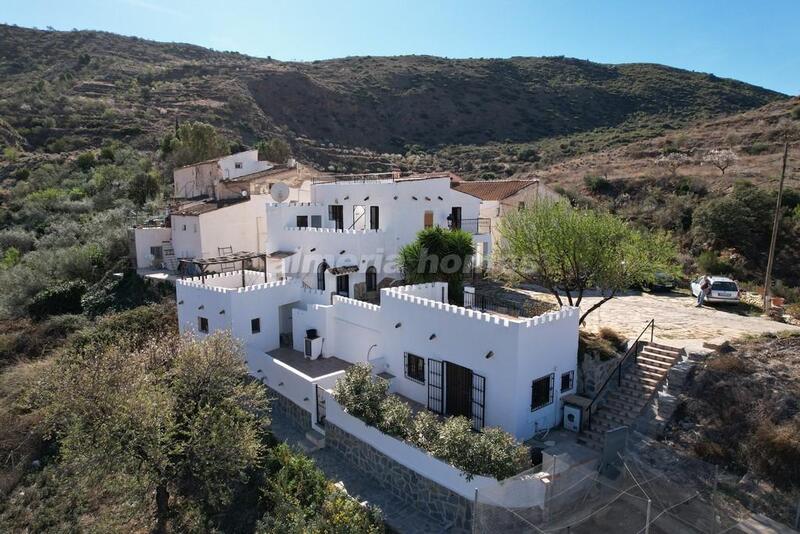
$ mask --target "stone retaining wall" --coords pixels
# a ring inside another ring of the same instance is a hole
[[[325,438],[326,446],[345,458],[349,464],[376,480],[378,484],[390,491],[397,499],[424,510],[433,518],[443,523],[453,525],[448,532],[465,534],[471,532],[472,514],[472,503],[463,497],[411,470],[328,421],[325,428]]]
[[[270,406],[273,412],[278,412],[283,415],[301,430],[306,431],[311,430],[311,413],[303,409],[283,395],[270,387],[265,385],[271,402]]]

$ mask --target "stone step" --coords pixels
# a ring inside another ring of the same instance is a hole
[[[681,349],[660,344],[656,343],[648,343],[650,342],[644,344],[644,350],[649,350],[653,352],[675,357],[679,356],[681,353]]]
[[[654,386],[658,385],[663,377],[662,375],[651,376],[646,372],[637,370],[636,372],[629,374],[623,378],[623,386],[626,382],[629,383],[642,384],[642,385],[646,384]]]
[[[665,376],[666,376],[666,372],[659,370],[655,370],[651,367],[646,365],[637,365],[637,371],[635,375],[660,380]]]
[[[678,358],[672,355],[667,355],[651,351],[646,348],[639,352],[638,358],[644,357],[646,358],[655,360],[671,366],[676,362]]]
[[[318,448],[325,448],[325,435],[314,429],[312,429],[305,433],[305,439],[307,440]]]
[[[598,423],[597,430],[615,428],[621,426],[628,426],[636,417],[628,414],[620,414],[609,411],[604,411],[598,413],[593,419],[592,424],[595,429],[595,423]]]
[[[637,363],[642,363],[650,366],[668,371],[674,363],[661,360],[651,358],[647,353],[640,353],[637,359]]]

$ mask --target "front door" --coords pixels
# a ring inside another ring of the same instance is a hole
[[[472,405],[473,373],[471,369],[449,362],[445,362],[446,367],[445,372],[445,397],[446,401],[445,408],[445,415],[450,416],[464,416],[471,420],[472,416]]]
[[[462,208],[460,207],[452,207],[450,216],[451,220],[451,229],[461,229],[461,224],[462,216],[461,218]]]
[[[345,297],[349,297],[349,275],[340,275],[336,277],[337,295]]]

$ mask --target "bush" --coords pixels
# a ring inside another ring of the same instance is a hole
[[[796,319],[800,319],[800,303],[796,303],[785,306],[785,312],[789,315]]]
[[[76,162],[78,168],[84,171],[88,171],[90,169],[94,166],[96,161],[95,156],[93,152],[86,152],[81,154],[77,157]]]
[[[64,282],[39,292],[34,297],[28,309],[31,316],[35,319],[41,319],[51,315],[82,313],[81,299],[86,291],[86,285],[81,281],[72,281],[70,282]]]
[[[776,483],[778,487],[785,489],[796,487],[800,478],[800,421],[795,420],[780,425],[776,425],[769,421],[765,421],[758,427],[755,437],[756,446],[751,449],[752,461],[760,472]]]
[[[609,342],[619,351],[625,351],[627,347],[627,340],[620,334],[613,329],[609,327],[602,327],[598,332],[599,337]]]
[[[588,190],[594,194],[598,194],[609,195],[613,194],[614,190],[613,184],[609,180],[602,176],[592,176],[588,175],[584,177],[584,183]]]
[[[380,411],[382,416],[377,427],[383,432],[398,437],[402,439],[406,439],[410,433],[411,422],[412,418],[412,411],[408,404],[403,401],[396,395],[389,395],[381,402]]]
[[[367,364],[357,364],[347,370],[345,376],[338,381],[334,391],[334,398],[351,414],[386,433],[403,439],[460,469],[469,481],[476,475],[493,477],[502,480],[530,467],[529,449],[517,442],[513,436],[498,428],[487,428],[474,433],[470,420],[464,417],[451,417],[442,422],[430,411],[421,411],[412,419],[410,407],[397,396],[388,394],[388,381],[373,377]]]
[[[334,389],[333,395],[336,401],[348,410],[354,416],[373,426],[377,426],[382,419],[381,405],[387,396],[389,383],[384,379],[372,376],[369,364],[359,363],[348,369],[344,377],[339,380]]]
[[[732,273],[734,269],[732,265],[719,257],[714,251],[703,251],[697,259],[697,263],[699,270],[705,274],[716,275],[722,275]]]

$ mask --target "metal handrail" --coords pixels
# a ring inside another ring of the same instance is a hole
[[[618,388],[621,384],[622,376],[622,368],[630,356],[634,354],[634,361],[638,358],[640,343],[642,337],[650,328],[650,344],[654,339],[654,333],[655,321],[653,317],[647,324],[638,336],[617,365],[607,377],[600,389],[595,394],[587,408],[587,429],[591,429],[591,422],[593,410],[598,400],[607,387],[616,372]]]
[[[468,232],[474,235],[483,235],[491,233],[491,218],[479,217],[477,218],[463,218],[456,221],[449,220],[449,229],[460,229]]]

